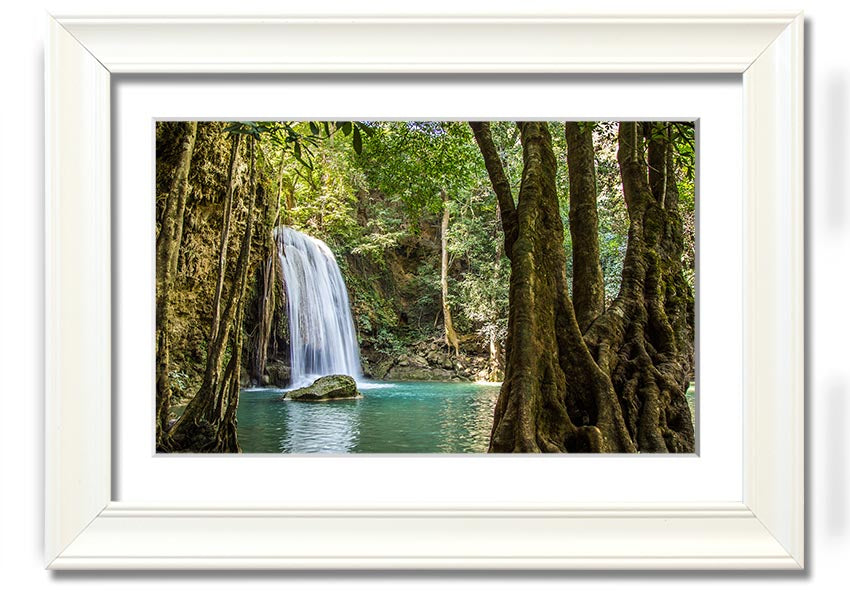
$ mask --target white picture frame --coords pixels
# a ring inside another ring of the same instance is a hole
[[[802,569],[804,565],[803,108],[803,14],[755,15],[556,16],[503,18],[396,17],[378,18],[178,18],[50,17],[46,66],[46,565],[52,569]],[[268,72],[349,73],[728,73],[743,77],[744,179],[744,383],[743,498],[734,503],[672,503],[488,507],[344,507],[313,509],[296,506],[137,506],[111,500],[111,217],[110,76],[129,73],[264,73]]]

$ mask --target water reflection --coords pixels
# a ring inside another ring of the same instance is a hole
[[[359,427],[358,401],[340,401],[333,403],[333,408],[329,410],[326,403],[312,403],[284,402],[285,432],[280,442],[279,451],[288,453],[309,452],[347,453],[357,446]],[[330,412],[333,418],[327,418]]]
[[[279,390],[244,390],[241,396],[238,415],[238,432],[240,444],[246,453],[451,453],[486,452],[495,404],[500,386],[457,383],[400,382],[396,383],[370,383],[361,386],[362,400],[319,403],[285,402],[278,399],[281,394]]]

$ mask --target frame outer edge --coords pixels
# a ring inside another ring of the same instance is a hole
[[[48,16],[48,38],[45,59],[45,149],[45,404],[45,560],[48,565],[98,515],[110,500],[111,414],[110,148],[110,78],[107,70],[54,19]]]
[[[121,527],[122,522],[135,529],[160,517],[152,507],[138,507],[124,519],[100,515],[110,500],[110,364],[110,116],[110,62],[97,51],[100,32],[92,28],[94,45],[50,18],[46,76],[46,340],[46,510],[45,551],[49,569],[164,568],[452,568],[443,557],[387,557],[377,562],[365,556],[323,560],[293,556],[268,559],[235,556],[223,559],[208,553],[181,557],[123,556],[116,550],[133,533]],[[745,435],[753,442],[745,445],[745,504],[756,516],[738,519],[750,525],[755,517],[763,530],[751,527],[740,539],[772,550],[765,554],[729,551],[723,556],[618,557],[614,556],[537,558],[530,556],[508,565],[493,558],[467,556],[454,566],[461,568],[711,568],[802,568],[803,480],[802,401],[802,181],[802,71],[802,17],[752,16],[757,23],[771,23],[781,35],[745,72],[745,113],[750,141],[762,152],[772,147],[752,137],[752,116],[763,122],[771,111],[757,110],[746,89],[755,82],[763,89],[758,99],[781,103],[764,92],[788,91],[790,107],[784,108],[791,135],[786,167],[790,192],[782,208],[791,219],[790,246],[784,250],[789,277],[784,290],[793,324],[788,355],[790,392],[783,396],[782,416],[791,417],[790,445],[775,443],[788,432],[777,426],[778,415],[765,419],[764,409],[776,411],[762,391],[745,416]],[[728,61],[713,62],[706,59],[677,62],[676,72],[738,72],[745,70]],[[598,65],[600,72],[665,72],[673,57],[654,66],[646,62],[613,69]],[[768,193],[745,189],[746,196],[758,199],[746,219],[761,215],[777,182],[771,179]],[[745,367],[757,367],[752,342],[758,339],[758,350],[768,346],[765,339],[752,336],[758,325],[746,330]],[[748,142],[744,165],[763,168],[756,174],[766,181],[765,164],[776,170],[775,159],[753,161],[754,146]],[[790,79],[781,89],[765,65],[776,66],[790,59]],[[214,524],[225,515],[206,515],[201,508],[188,507],[185,516]],[[701,517],[706,531],[729,514]],[[745,312],[755,298],[767,298],[761,281],[759,290],[745,298]],[[745,274],[752,274],[752,243],[745,251]],[[235,71],[263,71],[263,65],[242,64]],[[522,508],[523,518],[545,518],[532,508]],[[144,63],[144,55],[137,64],[167,72],[160,62]],[[73,551],[92,544],[98,549],[95,555]],[[111,23],[112,35],[132,18]],[[416,63],[411,70],[425,72],[430,65]],[[778,448],[789,463],[770,456]],[[775,474],[784,469],[791,474],[785,480]],[[790,48],[776,49],[785,37]],[[171,72],[189,72],[184,64]],[[623,510],[640,512],[642,508],[625,506]],[[78,369],[85,357],[89,370]],[[332,71],[319,65],[313,72]],[[751,232],[757,221],[747,220]],[[75,32],[71,18],[66,25]],[[88,147],[80,140],[94,140]],[[780,500],[773,492],[787,494]]]
[[[367,17],[330,15],[323,17],[267,17],[150,16],[126,18],[64,17],[61,23],[113,73],[596,73],[742,73],[794,17],[786,13],[690,15],[686,14],[640,15],[582,14],[522,17],[463,16]],[[348,48],[342,54],[322,41],[322,33],[329,28],[337,46]],[[156,47],[145,43],[155,34]],[[525,53],[519,62],[514,57]]]
[[[750,200],[745,213],[745,237],[744,276],[750,284],[745,287],[745,396],[752,400],[745,405],[744,502],[783,546],[801,570],[804,565],[805,476],[804,417],[804,194],[803,182],[804,154],[803,121],[804,16],[800,13],[744,74],[746,139],[745,162],[745,196]]]

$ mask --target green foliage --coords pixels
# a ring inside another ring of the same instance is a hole
[[[598,201],[597,208],[599,223],[598,239],[606,305],[611,303],[619,293],[622,267],[628,238],[629,219],[623,194],[617,157],[618,123],[610,122],[597,122],[594,128],[594,147]]]
[[[412,215],[424,208],[436,213],[442,209],[441,192],[445,192],[451,199],[467,196],[481,181],[483,162],[467,125],[462,122],[383,122],[379,124],[373,123],[373,134],[369,140],[360,162],[370,184],[392,200],[400,200]]]
[[[674,158],[676,166],[681,172],[680,180],[693,184],[695,173],[696,158],[695,135],[695,130],[694,123],[690,122],[674,122],[672,125],[672,142],[674,150]]]
[[[384,265],[387,250],[396,247],[406,234],[404,226],[404,219],[393,210],[391,205],[385,204],[379,204],[375,209],[374,213],[369,220],[370,227],[364,229],[358,239],[353,240],[350,250],[352,254],[365,256],[377,265]]]
[[[336,254],[347,284],[361,344],[397,354],[419,340],[441,335],[441,306],[439,232],[443,209],[448,208],[449,301],[458,334],[503,340],[507,326],[510,263],[503,255],[503,237],[498,207],[481,155],[466,122],[402,122],[306,121],[302,122],[241,122],[220,125],[227,134],[248,136],[258,141],[260,180],[265,189],[277,190],[277,210],[266,210],[261,226],[268,229],[278,222],[323,239]],[[596,156],[600,259],[608,304],[618,295],[629,226],[617,160],[617,122],[582,122],[579,127],[592,129]],[[652,135],[672,135],[685,233],[685,269],[692,283],[694,263],[694,200],[695,142],[693,123],[673,123],[670,127],[657,129]],[[514,122],[492,122],[491,132],[516,200],[524,165],[519,130]],[[550,131],[559,166],[556,181],[565,233],[568,277],[571,271],[572,241],[568,234],[569,190],[564,123],[551,122]]]

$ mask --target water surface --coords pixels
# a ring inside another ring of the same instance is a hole
[[[310,402],[279,401],[282,390],[264,388],[242,391],[237,415],[239,443],[244,453],[471,453],[486,452],[499,385],[438,382],[376,382],[358,384],[364,398],[350,401]]]
[[[241,391],[238,412],[238,434],[243,453],[483,453],[487,450],[494,409],[500,388],[499,384],[485,384],[434,382],[369,382],[357,384],[364,397],[358,400],[323,402],[294,402],[278,400],[285,390],[270,388],[249,389]],[[694,384],[688,390],[687,397],[691,412],[695,417]]]

